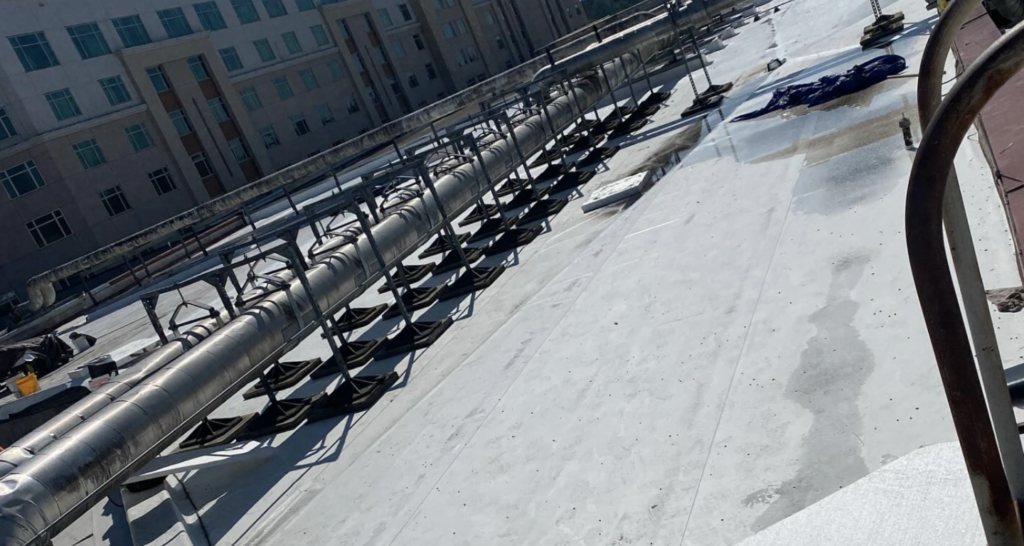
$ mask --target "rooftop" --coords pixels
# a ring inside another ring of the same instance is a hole
[[[911,278],[902,229],[906,187],[915,150],[905,148],[898,121],[906,115],[919,141],[915,71],[935,15],[919,0],[883,1],[886,12],[904,11],[908,29],[889,51],[907,58],[908,71],[866,91],[825,105],[732,124],[733,117],[762,107],[777,87],[841,72],[882,53],[859,48],[862,29],[873,21],[869,2],[772,1],[709,58],[712,81],[735,83],[721,108],[704,116],[680,118],[694,95],[682,66],[655,75],[652,84],[674,94],[648,125],[621,140],[622,150],[603,165],[536,241],[508,256],[485,258],[481,265],[507,264],[508,270],[487,290],[416,312],[417,321],[453,316],[455,324],[433,347],[368,365],[359,374],[397,371],[400,381],[369,412],[310,424],[266,440],[262,457],[181,473],[165,496],[136,495],[128,513],[135,544],[439,544],[739,544],[909,544],[909,535],[863,534],[863,529],[913,528],[915,544],[983,544],[947,405]],[[956,160],[987,287],[1020,284],[1005,213],[977,139],[967,138]],[[99,336],[96,353],[155,336],[136,298],[104,306],[66,329]],[[646,194],[595,212],[583,213],[582,199],[604,184],[645,169],[660,175]],[[119,543],[109,507],[100,506],[55,539],[55,545]],[[993,315],[1007,367],[1024,358],[1020,315]],[[885,483],[934,495],[921,511],[887,521],[882,507],[908,506],[887,496]],[[298,360],[331,355],[325,340],[313,334],[285,359]],[[213,414],[229,416],[262,410],[266,399],[243,400],[239,394]],[[354,331],[350,339],[375,339],[401,328],[400,317]],[[280,396],[309,396],[338,379],[307,380]],[[392,301],[391,295],[371,288],[354,303],[361,308]],[[215,303],[214,290],[194,284],[186,298]],[[326,197],[334,183],[325,183],[301,197],[306,202]],[[267,213],[265,222],[292,214],[283,206]],[[421,282],[432,287],[454,278],[454,273]],[[764,68],[776,57],[788,61],[772,73]],[[170,299],[158,310],[166,320],[175,302]],[[835,526],[853,512],[853,526]]]

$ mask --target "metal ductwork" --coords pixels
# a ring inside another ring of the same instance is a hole
[[[105,385],[63,411],[26,436],[0,452],[0,477],[8,474],[53,442],[99,411],[208,337],[219,328],[220,323],[211,319],[198,324],[144,358],[126,373],[115,376]]]
[[[169,345],[148,359],[137,377],[89,404],[90,417],[64,416],[59,436],[0,480],[0,544],[9,545],[44,544],[230,397],[252,381],[258,373],[293,347],[287,341],[308,327],[315,310],[300,282],[292,281],[287,289],[271,294],[198,343],[181,354]],[[429,193],[406,203],[371,229],[379,249],[388,264],[405,256],[441,224],[441,207],[453,214],[471,207],[488,182],[508,175],[518,165],[518,156],[509,138],[481,150],[481,160],[462,165],[434,183],[440,203]],[[192,215],[211,214],[282,185],[326,170],[349,154],[392,139],[396,134],[424,126],[440,112],[448,113],[497,91],[499,84],[523,79],[522,68],[536,66],[528,62],[514,75],[494,78],[440,104],[427,108],[257,182],[251,191],[240,190],[188,213]],[[685,14],[661,17],[612,37],[584,52],[565,57],[564,68],[596,67],[602,63],[613,88],[623,84],[640,68],[640,58],[647,59],[674,42],[676,31],[697,22]],[[309,290],[322,310],[336,308],[358,297],[363,282],[380,273],[380,266],[366,236],[326,257],[307,271]],[[575,92],[552,101],[543,113],[527,118],[514,130],[520,147],[531,156],[555,135],[548,132],[548,122],[557,129],[567,127],[583,113],[575,108],[589,109],[611,92],[601,74],[587,72],[573,84]],[[111,258],[117,250],[113,246],[57,270],[68,271]],[[147,237],[157,237],[164,223],[123,243],[143,245]],[[730,8],[740,1],[706,2]],[[533,81],[537,68],[522,83]]]

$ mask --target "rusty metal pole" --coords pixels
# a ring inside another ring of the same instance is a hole
[[[1011,492],[1018,501],[1024,499],[1024,455],[998,346],[968,218],[955,168],[951,168],[946,185],[943,206],[943,223],[976,358],[981,381],[989,402],[989,410]],[[958,0],[948,5],[935,27],[923,53],[918,82],[918,105],[922,127],[928,127],[942,100],[942,84],[946,60],[959,30],[981,4],[981,0]]]
[[[1018,500],[1012,492],[989,407],[991,401],[987,398],[976,364],[946,254],[943,232],[943,211],[946,191],[956,152],[980,111],[993,95],[1024,67],[1024,25],[1019,25],[989,48],[965,73],[937,110],[925,133],[912,170],[907,194],[906,217],[906,237],[911,267],[922,310],[976,499],[989,545],[1024,546]]]

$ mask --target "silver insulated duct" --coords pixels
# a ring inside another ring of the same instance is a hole
[[[314,307],[299,282],[292,282],[287,289],[268,296],[185,352],[165,362],[118,397],[108,400],[100,409],[0,479],[0,545],[44,544],[240,389],[249,384],[260,371],[291,348],[285,342],[310,322]],[[391,262],[406,254],[441,223],[440,204],[449,212],[459,212],[471,206],[490,178],[505,177],[516,165],[517,154],[508,138],[481,150],[482,160],[465,164],[435,182],[440,205],[430,193],[407,203],[371,230],[386,261]],[[564,67],[592,67],[602,63],[613,87],[624,84],[640,67],[639,57],[648,58],[673,44],[677,30],[692,24],[690,18],[676,14],[675,18],[661,17],[612,37],[586,51],[566,58]],[[313,297],[322,309],[335,308],[357,297],[359,285],[379,272],[379,265],[365,235],[309,268],[307,275]],[[551,138],[544,115],[534,115],[514,129],[519,144],[528,155],[537,152]],[[590,71],[575,83],[575,96],[586,111],[610,92],[599,75]],[[580,117],[571,93],[547,105],[551,123],[560,130]],[[329,167],[331,162],[322,155],[273,176],[295,180],[315,170]],[[710,3],[727,10],[741,2],[725,0]]]

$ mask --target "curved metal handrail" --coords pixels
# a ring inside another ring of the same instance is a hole
[[[987,402],[975,362],[946,254],[943,236],[943,204],[955,154],[978,114],[995,93],[1024,67],[1024,26],[1018,25],[989,48],[964,74],[938,109],[926,130],[912,169],[907,195],[906,216],[906,237],[911,267],[922,310],[967,466],[989,544],[994,545],[1024,545],[1017,500],[1011,492],[990,418]]]
[[[1020,438],[990,312],[965,205],[955,169],[951,169],[946,184],[943,207],[943,223],[975,354],[982,387],[987,396],[991,422],[1011,493],[1018,500],[1024,498],[1024,452],[1020,446]],[[946,60],[960,30],[981,5],[981,0],[956,0],[945,7],[939,20],[933,29],[922,56],[918,84],[918,108],[922,127],[928,127],[942,101],[942,87]]]

